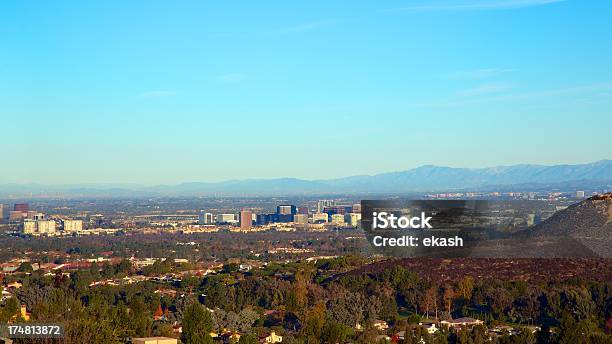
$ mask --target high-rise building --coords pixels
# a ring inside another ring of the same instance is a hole
[[[293,219],[294,215],[290,214],[274,214],[273,218],[273,222],[284,223],[294,222],[293,221]]]
[[[297,207],[294,205],[281,205],[277,206],[277,214],[282,215],[293,215],[297,213]]]
[[[351,226],[356,227],[357,227],[360,225],[361,217],[361,213],[350,213],[345,215],[345,222]]]
[[[27,214],[27,213],[19,211],[10,211],[9,214],[9,221],[17,221],[25,218]]]
[[[319,200],[317,203],[317,211],[318,213],[322,213],[325,207],[329,206],[333,206],[335,204],[334,200]]]
[[[6,219],[5,211],[5,207],[3,203],[2,205],[0,202],[0,222]]]
[[[14,209],[12,210],[26,213],[29,211],[29,205],[26,203],[16,203],[18,204],[14,204]]]
[[[361,204],[359,203],[357,203],[352,205],[352,211],[350,212],[355,213],[361,213]]]
[[[331,218],[331,223],[333,224],[340,225],[344,225],[345,223],[345,218],[343,214],[333,214],[329,217]]]
[[[201,225],[209,225],[214,224],[214,215],[211,213],[200,213],[198,219],[198,223]]]
[[[585,196],[585,191],[577,191],[576,193],[576,197],[579,198],[584,198]]]
[[[297,214],[309,214],[309,210],[308,207],[304,206],[301,206],[297,208]]]
[[[274,222],[274,216],[277,214],[257,214],[256,217],[256,221],[257,225],[261,225],[260,226],[269,224],[270,223]]]
[[[240,213],[240,229],[243,230],[250,230],[252,226],[252,211],[248,210],[242,210]]]
[[[26,216],[28,219],[39,220],[44,220],[45,218],[45,214],[43,213],[38,212],[34,211],[28,211]]]
[[[54,234],[56,231],[56,225],[55,221],[51,220],[39,220],[25,219],[23,223],[23,234]]]
[[[56,225],[55,221],[51,220],[37,220],[36,222],[37,232],[42,233],[49,233],[47,234],[55,233],[56,229]]]
[[[334,205],[336,206],[328,206],[324,207],[323,212],[328,214],[330,215],[339,214],[343,215],[352,211],[352,206],[338,205]]]
[[[66,232],[78,232],[83,230],[83,221],[81,220],[63,220],[63,230]]]
[[[38,231],[37,230],[36,221],[27,219],[23,221],[23,233],[26,234],[33,234]]]
[[[297,224],[307,224],[308,222],[308,214],[297,214],[293,216],[293,222]]]

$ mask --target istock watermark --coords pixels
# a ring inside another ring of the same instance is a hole
[[[611,257],[610,233],[603,231],[587,231],[588,237],[573,229],[585,227],[573,217],[565,223],[562,219],[568,216],[552,216],[555,212],[548,203],[535,201],[435,200],[365,200],[361,202],[362,227],[371,250],[378,254],[403,257],[429,257],[452,258],[462,257],[503,258]],[[587,224],[594,223],[594,218],[581,219]],[[552,219],[545,223],[541,223],[545,214]]]
[[[371,246],[378,253],[387,255],[406,256],[439,256],[448,257],[469,256],[474,242],[471,237],[478,232],[474,224],[474,219],[480,214],[480,210],[486,206],[486,202],[444,201],[411,201],[407,200],[379,201],[362,201],[362,227]]]

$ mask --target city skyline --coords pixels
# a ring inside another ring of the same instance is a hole
[[[611,158],[612,96],[612,48],[606,43],[612,33],[607,17],[612,5],[604,1],[506,0],[461,0],[457,1],[388,1],[347,6],[339,2],[243,4],[236,6],[189,1],[171,6],[163,2],[129,3],[122,2],[41,4],[27,1],[4,4],[0,24],[0,105],[3,120],[0,141],[4,149],[0,184],[15,183],[67,184],[98,183],[174,184],[183,182],[292,177],[311,180],[406,170],[428,164],[458,167],[478,167],[523,164],[584,163]]]

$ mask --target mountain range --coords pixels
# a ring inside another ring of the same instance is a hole
[[[612,160],[602,160],[592,163],[569,165],[555,165],[551,166],[526,164],[483,168],[458,168],[427,165],[404,171],[367,175],[361,175],[335,179],[307,180],[292,178],[232,180],[220,182],[191,182],[172,185],[143,186],[135,184],[89,184],[67,185],[14,184],[0,184],[0,197],[39,196],[47,195],[120,197],[129,196],[202,196],[210,195],[227,196],[256,196],[310,194],[360,194],[421,192],[469,190],[476,191],[497,190],[502,191],[506,190],[571,189],[581,189],[593,187],[612,188]]]

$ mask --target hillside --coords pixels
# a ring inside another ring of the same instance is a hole
[[[364,274],[377,274],[394,266],[400,266],[419,274],[421,278],[434,281],[456,281],[468,275],[477,280],[487,280],[494,279],[506,281],[512,281],[527,280],[541,282],[579,278],[587,280],[608,281],[612,280],[612,261],[608,259],[578,258],[528,259],[521,258],[517,259],[485,258],[457,258],[451,259],[429,258],[407,258],[403,259],[389,259],[361,267],[346,273],[336,276],[329,280],[334,280],[346,275],[358,276]]]
[[[563,236],[604,238],[612,235],[612,193],[609,193],[601,195],[597,195],[575,204],[563,210],[556,213],[551,217],[545,221],[533,227],[530,231],[532,236]]]
[[[560,242],[570,242],[581,245],[591,251],[596,255],[602,257],[612,257],[612,193],[608,193],[603,195],[598,195],[587,199],[556,213],[550,218],[528,230],[527,233],[529,239],[535,242],[541,242],[554,238]]]

